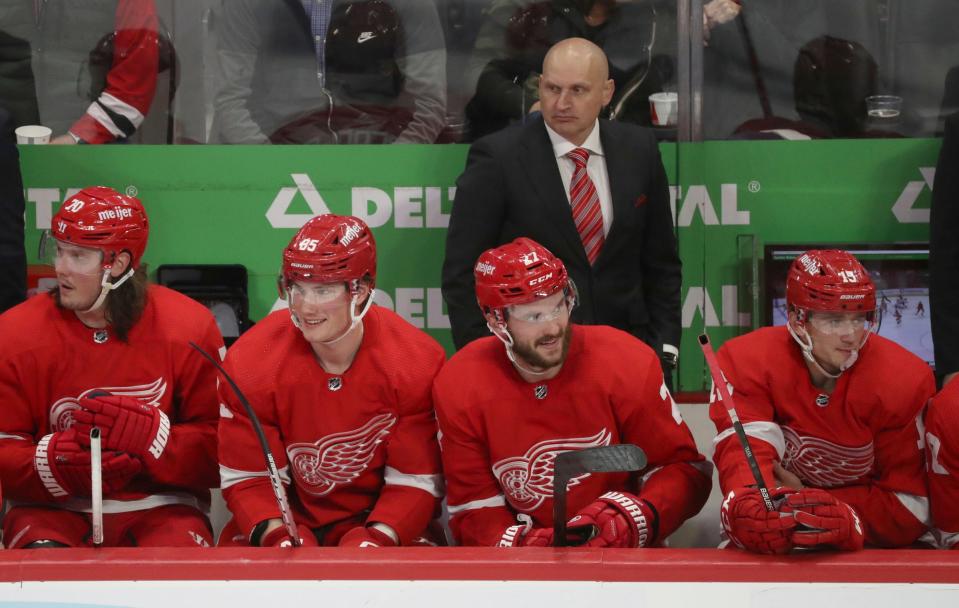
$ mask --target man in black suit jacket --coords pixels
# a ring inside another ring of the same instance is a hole
[[[0,106],[0,313],[26,299],[26,254],[24,248],[24,215],[25,201],[19,161],[19,155],[13,132],[13,119],[6,109]]]
[[[613,81],[609,79],[607,61],[601,49],[585,39],[571,38],[556,44],[545,57],[540,86],[542,117],[478,140],[471,147],[465,171],[458,180],[447,239],[442,285],[457,349],[488,332],[474,295],[473,266],[482,251],[524,236],[534,239],[563,260],[579,291],[580,303],[572,318],[578,323],[611,325],[639,337],[663,357],[665,372],[674,366],[680,337],[680,302],[681,268],[672,222],[666,174],[652,132],[634,125],[598,120],[599,113],[612,97]],[[574,167],[564,153],[579,146],[590,150],[588,173],[596,185],[603,213],[605,240],[594,263],[590,263],[572,216],[568,191]]]
[[[930,224],[930,309],[937,376],[943,376],[943,385],[959,373],[959,240],[955,237],[959,227],[959,112],[946,117],[944,138],[937,165],[934,183]]]

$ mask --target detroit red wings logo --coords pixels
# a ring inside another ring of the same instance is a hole
[[[50,407],[49,416],[50,432],[59,432],[65,430],[73,425],[73,411],[80,409],[79,400],[95,391],[107,392],[113,395],[133,397],[145,404],[155,407],[160,407],[160,403],[167,389],[167,382],[161,377],[150,383],[140,385],[105,387],[97,387],[83,391],[79,396],[62,398],[57,401]]]
[[[373,458],[377,447],[382,443],[396,422],[396,417],[392,414],[382,414],[373,418],[362,427],[352,430],[328,435],[313,443],[291,443],[286,449],[294,476],[298,483],[307,493],[318,496],[323,496],[331,492],[335,487],[353,482],[364,472]]]
[[[552,439],[540,442],[529,448],[523,456],[507,458],[493,464],[492,470],[511,505],[519,511],[528,512],[535,510],[547,498],[553,497],[553,475],[555,458],[560,454],[569,451],[609,445],[612,437],[609,431],[603,429],[592,437]],[[570,479],[569,487],[576,486],[588,473]]]
[[[825,488],[837,487],[861,480],[872,471],[874,462],[874,449],[872,441],[860,447],[841,446],[817,437],[800,435],[790,428],[783,425],[782,429],[785,440],[785,451],[782,466],[799,477],[805,484]]]

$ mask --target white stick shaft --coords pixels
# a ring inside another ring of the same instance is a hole
[[[95,427],[90,432],[91,468],[92,526],[92,538],[94,546],[99,547],[103,542],[103,516],[102,477],[102,457],[100,432],[99,428]]]

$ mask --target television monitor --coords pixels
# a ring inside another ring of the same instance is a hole
[[[934,367],[934,358],[929,306],[929,243],[917,243],[817,243],[767,244],[764,248],[765,320],[767,325],[784,325],[787,320],[785,285],[788,270],[793,260],[809,249],[843,249],[854,254],[867,270],[877,288],[878,324],[877,333],[896,342]]]

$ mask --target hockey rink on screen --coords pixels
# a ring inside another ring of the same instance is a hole
[[[929,307],[928,289],[889,289],[877,291],[877,304],[880,310],[878,334],[899,344],[926,362],[931,363],[934,359]],[[786,311],[786,303],[784,298],[776,298],[773,304],[773,325],[783,325],[787,322]]]

